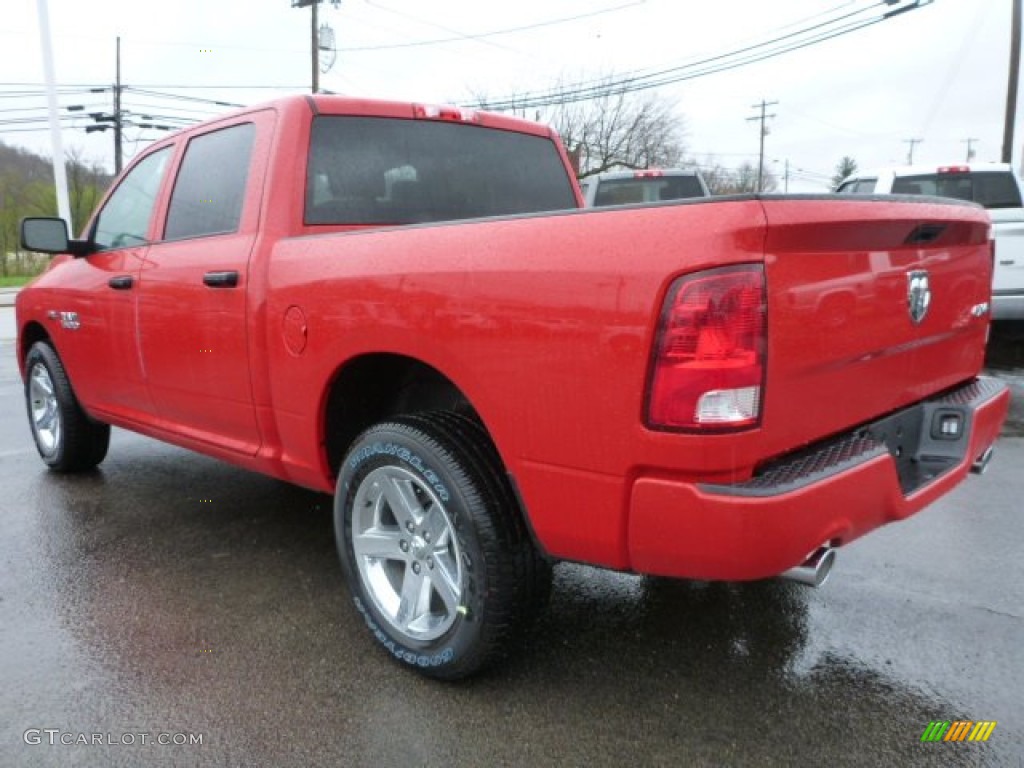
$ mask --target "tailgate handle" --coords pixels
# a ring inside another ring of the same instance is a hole
[[[930,223],[932,224],[922,224],[916,227],[908,236],[905,241],[905,245],[919,245],[932,243],[937,240],[946,229],[946,224]]]
[[[237,287],[240,274],[236,271],[214,271],[205,273],[203,278],[203,282],[206,286],[213,287]]]
[[[115,290],[130,290],[133,286],[133,277],[129,275],[114,276],[108,280],[108,286]]]

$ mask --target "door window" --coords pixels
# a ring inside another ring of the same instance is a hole
[[[170,158],[170,147],[166,147],[146,157],[133,167],[108,199],[97,219],[92,239],[97,250],[107,250],[138,245],[146,242],[146,237],[156,198]]]
[[[190,140],[174,185],[165,230],[165,239],[169,240],[237,232],[244,201],[255,130],[254,124],[246,123],[198,136]]]

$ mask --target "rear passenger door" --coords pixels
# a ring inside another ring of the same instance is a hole
[[[250,257],[257,233],[264,166],[273,127],[273,112],[261,112],[189,137],[176,169],[168,206],[160,223],[163,237],[149,247],[139,281],[138,304],[141,355],[160,426],[196,440],[248,455],[257,452],[260,442],[253,401],[249,365],[250,328],[247,295]]]

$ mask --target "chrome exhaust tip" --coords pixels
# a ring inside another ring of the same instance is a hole
[[[989,446],[974,462],[971,468],[971,472],[975,474],[981,475],[985,473],[994,453],[994,446]]]
[[[780,574],[780,578],[789,580],[812,587],[821,587],[828,579],[836,558],[836,549],[830,546],[823,546],[818,549],[803,563]]]

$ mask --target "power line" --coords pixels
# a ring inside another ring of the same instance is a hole
[[[627,93],[654,88],[729,70],[766,60],[869,27],[903,13],[929,4],[934,0],[912,0],[911,4],[887,11],[875,17],[849,22],[836,27],[837,22],[846,21],[877,7],[891,7],[904,0],[881,0],[875,4],[820,23],[805,27],[797,31],[700,60],[651,72],[637,71],[618,78],[581,82],[497,100],[490,100],[465,105],[496,110],[533,108],[588,100],[614,94]]]
[[[643,4],[647,1],[641,0],[594,11],[556,19],[481,33],[463,33],[424,20],[409,14],[367,0],[367,5],[425,24],[450,32],[458,36],[452,37],[392,44],[340,48],[339,51],[346,52],[375,51],[427,46],[466,41],[479,41],[487,38],[513,34],[551,26],[559,25],[575,21],[615,12]]]
[[[198,103],[203,103],[215,106],[240,108],[246,106],[242,104],[220,100],[207,99],[199,97],[186,96],[151,90],[146,89],[158,86],[125,86],[125,89],[132,92],[154,97]],[[184,86],[163,86],[166,87],[186,87]],[[206,86],[195,86],[198,87],[208,87]]]
[[[722,54],[715,55],[670,68],[652,71],[638,70],[624,75],[621,82],[632,82],[647,78],[651,78],[702,65],[751,51],[757,48],[764,47],[859,15],[872,8],[885,4],[886,0],[882,0],[874,4],[821,23],[809,26],[795,32],[775,37]],[[582,91],[591,88],[599,88],[607,85],[604,78],[595,80],[584,81],[568,86],[569,89]],[[533,93],[522,94],[517,99],[548,96],[560,96],[565,89],[561,87]],[[840,6],[822,14],[817,14],[782,28],[786,29],[801,23],[805,24],[824,15],[828,15],[845,6]]]

